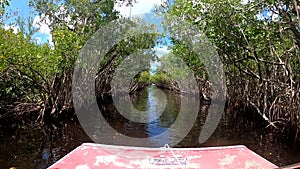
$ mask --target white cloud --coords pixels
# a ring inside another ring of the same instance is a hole
[[[34,27],[39,29],[38,33],[38,37],[35,38],[35,41],[36,39],[38,43],[44,43],[48,41],[49,44],[52,45],[53,45],[52,37],[51,32],[51,30],[49,26],[51,23],[49,17],[44,15],[38,16],[36,16],[33,21],[33,25]],[[45,38],[46,36],[46,40]]]
[[[149,13],[154,7],[154,5],[161,5],[166,0],[137,0],[137,3],[134,3],[132,7],[131,8],[131,14],[132,16],[137,15],[146,14],[144,13]],[[115,7],[115,9],[121,13],[119,14],[125,17],[128,17],[130,14],[130,6],[126,6],[126,4],[124,4],[121,6],[120,6],[116,4]]]
[[[245,5],[246,4],[253,2],[255,1],[253,0],[242,0],[242,2],[241,3]]]
[[[50,46],[54,46],[53,40],[52,39],[52,35],[50,34],[48,38],[48,42]]]
[[[5,25],[2,27],[6,30],[13,30],[13,33],[16,34],[19,32],[19,28],[17,26],[11,25]]]
[[[155,46],[154,51],[156,51],[157,56],[160,57],[171,52],[168,48],[167,46],[159,46],[161,47],[156,47]]]
[[[49,26],[51,23],[49,17],[44,14],[40,15],[42,16],[36,16],[33,21],[33,25],[34,27],[39,29],[38,33],[37,34],[41,39],[41,43],[44,43],[48,41],[48,43],[52,46],[54,45],[52,39],[51,30]],[[54,15],[59,18],[66,23],[68,27],[72,29],[74,26],[69,22],[71,22],[71,18],[70,16],[66,16],[66,9],[64,5],[61,5],[58,11],[55,12]],[[46,36],[46,41],[45,39]]]
[[[45,16],[44,14],[41,16],[36,16],[33,21],[33,26],[37,28],[38,28],[40,33],[49,34],[50,34],[51,30],[49,26],[47,25],[50,25],[50,21],[48,16]]]

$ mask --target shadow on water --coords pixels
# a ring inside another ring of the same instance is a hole
[[[34,125],[34,124],[23,125],[7,123],[1,123],[0,130],[0,168],[17,167],[15,168],[41,169],[46,168],[84,142],[93,142],[84,131],[76,118],[73,120],[64,121],[64,125],[60,127]],[[300,162],[300,150],[291,146],[283,136],[279,137],[264,126],[257,123],[258,118],[246,116],[242,117],[234,117],[229,113],[223,115],[221,122],[212,136],[203,144],[198,144],[198,139],[206,118],[209,105],[200,105],[198,115],[192,129],[181,142],[176,145],[176,147],[195,147],[218,146],[243,144],[270,161],[279,166]],[[116,131],[114,135],[107,135],[103,134],[104,140],[109,137],[116,140],[118,139],[118,133],[132,137],[148,139],[148,143],[143,146],[156,147],[167,140],[171,141],[177,139],[175,131],[169,129],[178,116],[181,105],[181,97],[173,92],[164,90],[164,92],[167,102],[161,113],[157,108],[159,104],[163,102],[153,90],[153,86],[137,92],[130,96],[132,104],[137,110],[150,112],[144,118],[155,119],[148,123],[133,122],[120,115],[113,103],[112,98],[107,98],[98,102],[99,108],[107,121]],[[168,132],[168,138],[164,138],[164,140],[152,139],[164,132]],[[130,115],[137,120],[142,115],[136,112]],[[184,121],[182,125],[189,123],[191,121]]]
[[[48,167],[52,164],[57,161],[72,150],[84,142],[92,142],[82,129],[79,123],[72,120],[70,120],[61,128],[57,128],[53,127],[36,125],[32,124],[25,125],[11,124],[1,124],[0,131],[0,169],[7,169],[11,167],[15,167],[18,169],[43,169]]]

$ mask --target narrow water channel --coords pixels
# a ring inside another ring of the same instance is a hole
[[[33,124],[19,125],[21,124],[0,124],[0,169],[4,169],[12,167],[19,169],[42,169],[46,168],[61,158],[66,154],[84,142],[92,142],[82,128],[78,121],[74,118],[73,120],[69,120],[60,127],[52,126],[40,126]],[[175,122],[179,114],[181,105],[181,97],[173,92],[165,90],[163,96],[158,91],[155,86],[151,86],[131,95],[131,102],[138,111],[131,114],[132,118],[141,118],[139,112],[148,110],[148,114],[143,116],[144,118],[155,119],[148,123],[137,123],[129,120],[120,115],[114,105],[112,99],[99,100],[99,107],[107,122],[117,131],[112,135],[103,133],[101,140],[108,140],[107,144],[134,145],[135,143],[118,142],[119,135],[124,135],[137,138],[143,138],[147,140],[143,146],[158,147],[163,144],[177,140],[176,130],[170,130],[170,126]],[[293,148],[285,141],[283,137],[278,137],[264,127],[256,124],[255,119],[247,118],[233,119],[231,114],[224,114],[219,125],[214,133],[205,143],[201,144],[197,141],[206,118],[209,105],[200,105],[198,114],[191,130],[175,147],[198,147],[213,146],[236,145],[240,144],[245,145],[268,160],[280,166],[298,162],[300,162],[300,147]],[[180,124],[178,130],[190,122],[188,119]],[[154,137],[162,133],[166,133],[164,138]],[[191,101],[200,101],[195,98],[191,97]]]

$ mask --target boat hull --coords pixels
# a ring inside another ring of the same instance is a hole
[[[198,169],[202,168],[207,169],[212,168],[216,169],[221,168],[243,169],[258,168],[269,169],[278,168],[278,167],[244,146],[240,145],[236,146],[212,147],[204,148],[152,148],[138,147],[118,146],[88,143],[84,143],[48,168],[51,169],[87,169],[112,168],[116,169],[121,168],[185,168],[193,168]]]

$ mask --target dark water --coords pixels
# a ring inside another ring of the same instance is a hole
[[[125,118],[119,114],[111,99],[99,101],[99,107],[106,120],[115,132],[106,132],[103,127],[104,132],[99,135],[96,140],[102,143],[110,144],[148,146],[151,147],[158,147],[166,143],[173,143],[180,139],[178,135],[183,134],[179,131],[191,125],[193,117],[188,117],[178,124],[177,128],[169,129],[179,116],[182,104],[180,96],[168,91],[164,91],[165,95],[163,97],[159,92],[155,92],[154,87],[150,87],[131,96],[132,103],[137,110],[144,111],[149,110],[149,114],[142,114],[138,111],[131,113],[130,115],[134,122]],[[23,169],[39,169],[46,168],[61,158],[66,154],[84,142],[92,142],[96,139],[93,136],[89,137],[82,128],[77,119],[76,118],[66,121],[61,127],[53,126],[39,126],[35,124],[20,125],[16,124],[1,124],[0,129],[0,169],[4,169],[12,167]],[[232,145],[243,144],[265,158],[279,166],[300,162],[300,147],[293,148],[293,147],[284,136],[280,137],[264,126],[256,124],[257,119],[253,117],[233,117],[231,113],[224,114],[219,125],[214,133],[205,143],[201,144],[198,141],[201,130],[207,116],[208,105],[200,105],[198,115],[194,124],[192,124],[192,128],[179,143],[174,146],[179,147],[193,147],[216,146]],[[128,136],[131,138],[141,138],[146,141],[142,143],[136,142],[120,141],[122,136]],[[198,101],[195,97],[187,96],[191,102]],[[141,123],[136,121],[149,119],[151,122],[147,123]],[[195,109],[195,107],[191,107],[184,110],[186,113]],[[166,133],[163,138],[156,137],[163,133]]]

